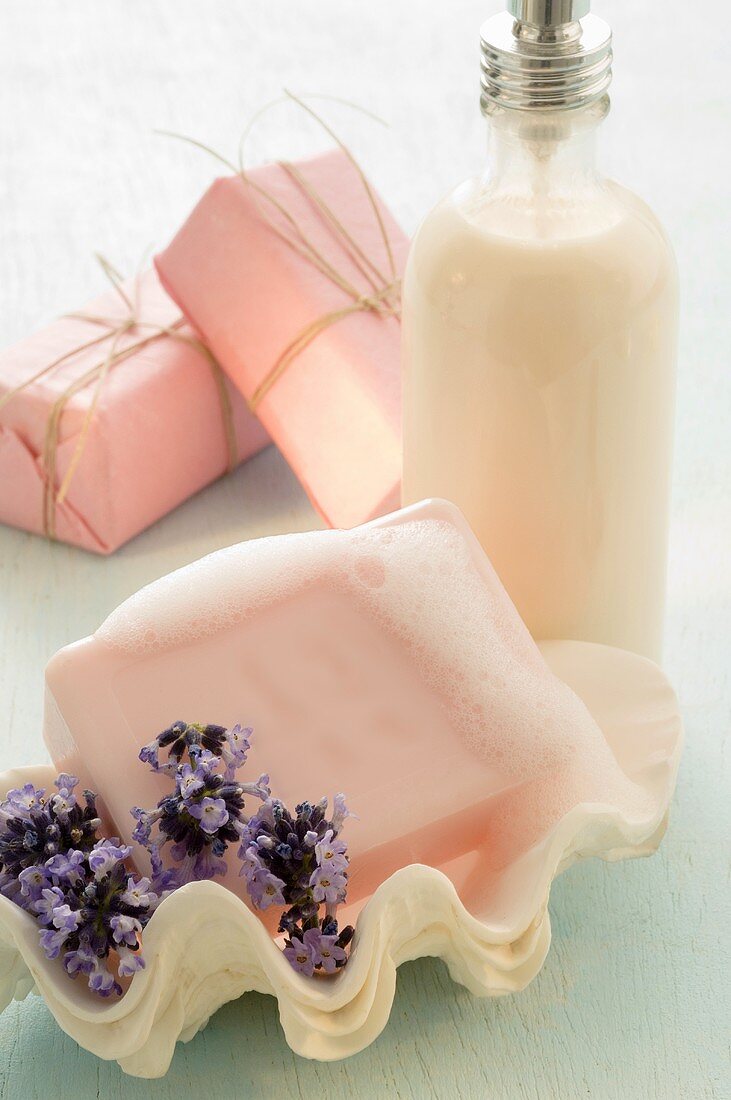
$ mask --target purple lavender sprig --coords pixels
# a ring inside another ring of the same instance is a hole
[[[0,806],[0,849],[2,892],[36,918],[40,927],[40,945],[49,959],[61,958],[69,976],[86,975],[90,989],[102,996],[123,992],[117,977],[130,976],[145,966],[140,950],[140,935],[158,901],[149,881],[130,875],[124,863],[132,851],[115,839],[99,839],[94,794],[84,791],[84,805],[80,807],[73,792],[79,781],[64,773],[55,782],[58,792],[47,799],[44,791],[30,785],[11,791]]]
[[[19,881],[20,873],[27,868],[44,864],[49,858],[72,849],[84,852],[90,851],[98,839],[97,831],[101,823],[98,816],[94,794],[88,790],[83,793],[83,803],[79,803],[74,792],[79,782],[76,778],[64,773],[55,780],[56,792],[47,796],[45,788],[36,788],[29,782],[21,788],[11,790],[0,804],[0,893],[23,904]]]
[[[348,871],[347,844],[338,837],[348,813],[343,796],[336,795],[332,819],[326,819],[327,798],[316,804],[304,802],[296,806],[294,816],[280,800],[268,799],[257,814],[249,820],[242,834],[239,854],[250,897],[257,908],[266,909],[273,905],[289,906],[280,918],[279,931],[286,934],[284,954],[296,971],[311,977],[316,970],[331,974],[347,963],[346,949],[355,933],[351,925],[339,932],[336,909],[346,898]]]
[[[119,844],[117,838],[99,840],[88,854],[72,850],[65,855],[57,855],[43,865],[26,869],[19,878],[26,906],[36,917],[42,928],[40,935],[41,946],[49,959],[56,959],[63,952],[63,964],[68,974],[74,978],[80,973],[87,976],[90,989],[102,996],[123,992],[117,977],[131,976],[145,967],[140,950],[140,936],[158,902],[158,896],[152,891],[150,880],[130,875],[125,864],[132,848]],[[116,953],[116,974],[110,959],[111,952]]]
[[[166,771],[173,773],[184,756],[206,750],[219,758],[222,754],[229,732],[225,727],[216,725],[191,724],[178,720],[166,729],[140,751],[138,759],[149,764],[154,771]],[[251,735],[252,730],[242,730],[240,726],[233,727],[247,742],[243,760],[248,749],[247,735]],[[159,754],[162,749],[168,749],[168,762],[160,764]]]
[[[140,759],[172,780],[175,788],[150,811],[135,807],[133,839],[148,850],[152,866],[152,879],[132,876],[125,865],[133,850],[115,838],[100,838],[95,794],[85,790],[81,804],[75,795],[78,779],[62,773],[55,782],[56,793],[49,795],[30,784],[10,792],[0,804],[0,892],[34,916],[40,927],[40,944],[50,960],[60,957],[69,976],[86,975],[90,989],[104,997],[123,990],[118,978],[128,977],[144,967],[139,938],[161,898],[184,883],[213,877],[226,871],[223,854],[236,841],[248,889],[255,907],[286,906],[278,927],[286,936],[284,954],[295,969],[304,974],[332,973],[345,965],[354,928],[339,929],[335,912],[346,896],[348,872],[347,845],[338,837],[348,813],[342,794],[335,796],[331,820],[326,818],[327,800],[297,805],[293,816],[280,801],[272,799],[267,775],[252,783],[241,783],[235,776],[249,755],[251,729],[176,722],[141,750]],[[251,820],[244,813],[246,796],[258,797],[265,804]],[[162,854],[166,844],[175,866],[165,867]],[[167,750],[167,760],[160,761],[161,750]]]
[[[137,821],[132,837],[149,850],[153,863],[154,887],[164,893],[187,883],[225,874],[227,868],[223,858],[230,844],[240,841],[245,824],[245,796],[252,796],[264,800],[269,796],[268,777],[262,775],[256,783],[241,783],[236,778],[236,771],[245,764],[249,750],[251,730],[237,725],[229,730],[219,726],[191,724],[178,721],[140,751],[140,759],[149,764],[153,771],[169,775],[175,782],[174,791],[161,799],[154,810],[146,810],[136,806],[131,812]],[[162,860],[163,849],[169,844],[170,855],[176,866],[165,869]],[[160,750],[168,748],[168,759],[164,763],[159,760]]]

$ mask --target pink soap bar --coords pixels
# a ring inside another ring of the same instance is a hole
[[[167,290],[206,341],[246,399],[250,401],[284,352],[318,321],[353,305],[353,296],[310,260],[314,248],[357,295],[373,296],[377,289],[401,278],[409,243],[382,202],[374,196],[392,255],[393,269],[379,223],[360,175],[344,153],[338,150],[294,166],[304,185],[283,165],[270,165],[250,172],[253,186],[236,177],[217,179],[167,248],[154,262]],[[294,356],[255,410],[298,477],[316,509],[331,526],[350,527],[398,507],[401,463],[400,326],[398,317],[359,308],[327,325]],[[334,225],[333,218],[346,228],[354,244],[346,244]],[[278,202],[278,208],[261,195],[263,188]],[[334,218],[327,216],[318,200],[324,202]],[[281,209],[297,222],[296,230]]]
[[[227,470],[229,456],[219,393],[208,359],[188,341],[162,336],[111,368],[103,384],[80,461],[74,473],[64,502],[56,504],[56,538],[102,554],[111,552]],[[110,341],[75,353],[61,365],[13,397],[0,411],[0,521],[37,533],[43,533],[45,469],[43,455],[47,426],[54,404],[69,386],[106,359]],[[99,336],[104,330],[88,320],[63,317],[0,354],[0,397],[61,357]],[[121,338],[116,347],[120,351],[159,328],[179,321],[181,312],[164,292],[153,270],[123,285],[130,300],[137,298],[137,318],[145,324]],[[72,461],[83,422],[94,396],[92,383],[70,398],[60,419],[54,484],[59,487]],[[237,462],[248,458],[270,442],[265,431],[234,387],[224,380],[232,407]],[[129,310],[113,289],[87,305],[81,313],[121,322]],[[187,325],[178,331],[190,341],[195,332]]]
[[[625,782],[598,727],[576,695],[550,672],[460,512],[445,502],[426,502],[357,529],[269,537],[224,549],[146,587],[119,607],[94,635],[59,652],[48,665],[45,737],[57,768],[77,774],[100,795],[111,827],[129,842],[132,828],[131,805],[153,806],[167,789],[165,781],[136,760],[139,748],[177,719],[254,727],[252,749],[243,780],[269,772],[273,793],[290,805],[343,791],[358,818],[346,822],[351,857],[350,904],[368,895],[395,869],[416,862],[439,865],[481,847],[491,835],[491,816],[504,811],[506,793],[524,787],[528,810],[524,834],[509,843],[530,846],[546,821],[575,803],[578,790],[589,799]],[[238,861],[232,853],[225,885],[244,896]]]

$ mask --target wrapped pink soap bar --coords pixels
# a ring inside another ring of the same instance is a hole
[[[121,605],[94,635],[59,652],[48,665],[45,737],[58,770],[73,772],[100,795],[112,830],[130,842],[133,827],[130,806],[153,807],[169,788],[169,781],[137,761],[139,749],[176,720],[254,727],[244,782],[269,772],[273,794],[290,806],[343,792],[357,818],[346,823],[350,862],[349,904],[367,896],[392,872],[413,862],[438,865],[487,847],[490,866],[502,866],[527,848],[579,800],[633,807],[637,791],[620,770],[598,726],[577,696],[550,672],[464,519],[451,504],[427,502],[351,531],[328,531],[260,539],[222,550],[150,585]],[[234,844],[224,885],[246,897]],[[522,812],[506,814],[506,805],[521,799]],[[249,798],[246,811],[253,814],[260,804]]]
[[[296,165],[277,164],[256,169],[246,177],[221,178],[214,183],[156,263],[164,286],[206,341],[289,462],[319,513],[331,526],[350,527],[398,507],[401,463],[399,282],[409,242],[345,152],[339,150]]]
[[[253,455],[269,442],[265,431],[188,325],[182,325],[180,311],[164,292],[153,270],[92,301],[80,314],[59,319],[0,354],[0,521],[59,539],[102,554],[108,554],[241,460]],[[65,484],[64,500],[55,499]],[[18,390],[3,404],[2,397]],[[137,323],[126,325],[133,313]]]

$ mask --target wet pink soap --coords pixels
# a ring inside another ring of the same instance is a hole
[[[394,869],[415,862],[439,864],[479,847],[490,834],[490,820],[505,793],[523,785],[535,799],[555,799],[556,784],[565,783],[569,803],[579,774],[597,774],[605,785],[619,774],[598,728],[581,701],[551,674],[460,512],[445,502],[427,502],[356,529],[272,537],[229,547],[155,582],[123,603],[93,636],[61,650],[48,665],[45,737],[57,767],[76,773],[101,795],[111,826],[129,841],[132,825],[130,805],[154,805],[167,785],[137,761],[138,748],[176,719],[254,726],[255,735],[246,775],[270,773],[273,792],[290,804],[343,791],[358,819],[347,822],[351,859],[350,901],[365,896]],[[241,892],[234,860],[225,884]]]

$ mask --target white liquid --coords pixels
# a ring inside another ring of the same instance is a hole
[[[673,409],[677,303],[675,263],[655,216],[635,196],[613,184],[603,185],[590,201],[540,205],[480,200],[479,185],[470,182],[440,204],[425,220],[412,247],[404,288],[404,504],[432,495],[451,499],[463,510],[534,637],[574,638],[617,645],[658,659],[661,650]]]

